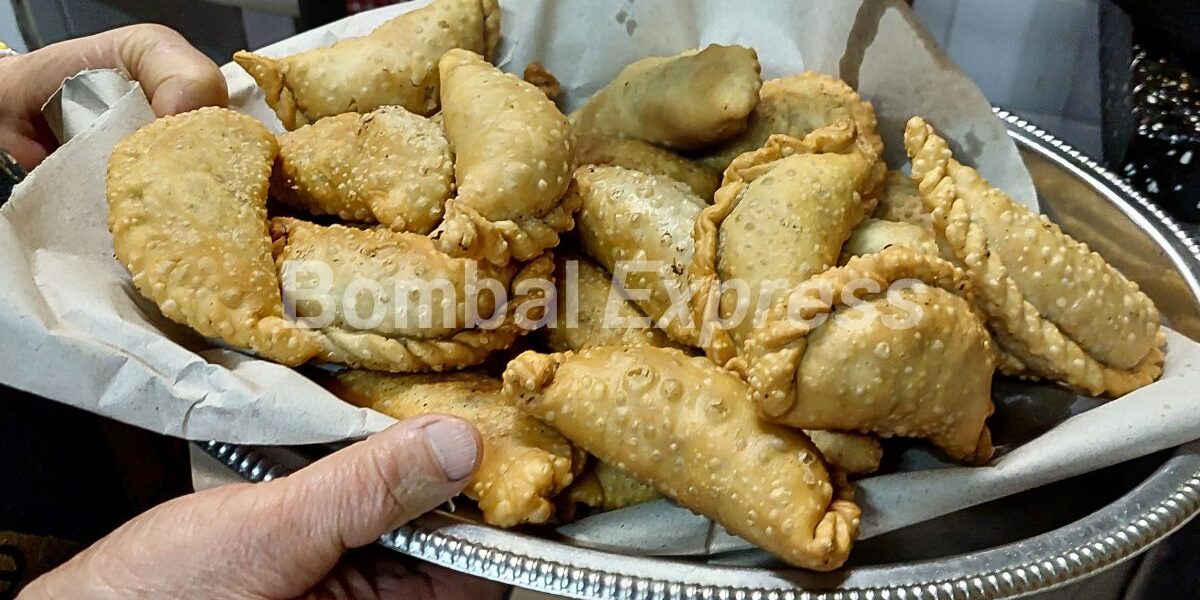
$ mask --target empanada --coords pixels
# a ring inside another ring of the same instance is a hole
[[[560,512],[564,519],[571,520],[576,517],[582,506],[595,512],[607,512],[660,499],[662,495],[652,486],[641,483],[624,472],[602,461],[593,459],[589,467],[564,491],[559,500]]]
[[[761,149],[738,156],[726,171],[724,182],[713,205],[704,210],[695,227],[696,250],[687,275],[696,291],[693,301],[693,321],[701,326],[700,343],[710,357],[722,365],[737,355],[777,295],[836,264],[843,243],[872,207],[864,200],[863,189],[868,185],[877,160],[867,139],[857,135],[852,121],[842,121],[811,133],[802,140],[783,135],[772,136]]]
[[[440,60],[442,105],[445,130],[455,155],[455,167],[458,195],[447,203],[445,219],[433,235],[439,248],[452,255],[486,259],[500,265],[512,259],[528,261],[559,242],[558,234],[574,227],[572,216],[577,206],[563,200],[575,164],[570,129],[564,116],[540,89],[485,62],[480,56],[464,50],[448,51]]]
[[[849,119],[877,157],[882,157],[883,142],[876,132],[876,116],[870,103],[862,99],[856,91],[843,81],[830,75],[809,71],[763,82],[758,105],[749,116],[747,128],[743,133],[727,143],[705,153],[699,161],[711,169],[723,172],[737,156],[761,148],[772,134],[783,134],[802,139],[815,130]],[[886,172],[886,165],[881,161],[875,166],[865,191],[869,195],[873,195]]]
[[[427,234],[441,221],[444,206],[453,189],[453,160],[448,142],[439,125],[399,107],[385,107],[366,114],[348,113],[327,118],[279,137],[281,151],[272,177],[271,194],[276,199],[316,215],[335,215],[345,220],[382,223],[397,231]]]
[[[695,221],[707,204],[682,183],[619,167],[591,165],[578,168],[574,176],[575,183],[568,195],[579,198],[578,233],[585,252],[608,270],[636,304],[661,328],[676,341],[686,344],[694,344],[695,334],[688,308],[689,289],[686,273],[694,248],[691,232]]]
[[[482,459],[464,494],[478,502],[486,522],[503,528],[527,523],[545,523],[555,514],[552,500],[571,483],[576,473],[583,468],[585,457],[559,433],[538,420],[523,413],[501,393],[501,380],[481,373],[463,372],[442,374],[394,375],[347,369],[330,376],[326,383],[332,392],[352,404],[370,408],[401,420],[428,414],[443,414],[461,418],[475,425],[483,441]]]
[[[762,83],[757,55],[753,49],[740,46],[725,46],[713,44],[701,50],[692,50],[675,56],[649,57],[630,64],[611,82],[595,94],[578,110],[571,115],[571,123],[577,131],[641,140],[664,147],[683,150],[701,148],[731,138],[746,129],[747,117],[758,102],[758,92]]]
[[[479,364],[493,351],[510,347],[519,336],[535,329],[551,301],[553,260],[548,254],[528,264],[497,267],[485,261],[451,257],[436,249],[429,237],[383,229],[361,229],[339,225],[323,226],[288,218],[274,218],[271,232],[276,244],[276,259],[286,297],[294,303],[297,316],[320,332],[323,360],[355,367],[394,372],[441,371]]]
[[[123,139],[115,148],[109,162],[107,183],[108,219],[117,259],[129,269],[136,290],[154,301],[167,318],[187,325],[203,335],[218,338],[235,347],[247,349],[286,365],[302,364],[320,351],[313,334],[284,319],[279,282],[271,257],[271,239],[268,234],[266,203],[270,171],[278,149],[274,135],[257,120],[222,108],[207,108],[177,116],[159,119]]]
[[[556,103],[561,93],[561,85],[557,78],[543,65],[539,62],[532,62],[527,65],[523,73],[523,80],[533,85],[542,91],[549,100]]]
[[[282,58],[273,58],[245,51],[234,54],[234,60],[252,76],[266,93],[266,99],[286,129],[292,130],[325,117],[350,112],[366,113],[387,105],[400,106],[420,115],[431,115],[439,109],[438,60],[450,49],[462,48],[491,57],[500,36],[500,9],[497,0],[436,0],[431,4],[387,21],[366,37],[346,39],[329,46]]]
[[[691,357],[678,350],[647,347],[627,348],[604,347],[547,356],[527,351],[509,364],[504,375],[504,392],[524,410],[542,419],[600,459],[651,485],[683,506],[721,523],[725,528],[797,566],[825,571],[837,568],[845,561],[858,528],[860,509],[853,503],[851,487],[827,470],[816,447],[802,433],[761,421],[746,398],[749,390],[742,380],[703,357]]]
[[[872,432],[881,435],[927,438],[954,459],[971,464],[985,463],[993,452],[986,420],[993,410],[990,392],[995,360],[991,339],[974,307],[967,276],[948,262],[897,245],[879,252],[851,259],[846,266],[834,268],[810,279],[772,307],[765,323],[745,347],[746,374],[762,415],[771,421],[805,429]]]
[[[573,254],[565,254],[558,257],[555,277],[558,287],[556,320],[542,330],[548,347],[559,352],[598,346],[638,346],[645,345],[667,347],[676,345],[662,331],[656,328],[645,315],[612,280],[607,272],[588,258]]]
[[[596,134],[584,133],[576,135],[577,155],[577,164],[614,165],[662,177],[667,177],[686,184],[695,195],[707,201],[711,200],[720,182],[719,174],[692,161],[667,150],[639,140],[625,139]]]
[[[905,144],[913,166],[913,176],[936,230],[976,288],[981,305],[1003,351],[1012,356],[1029,370],[1025,374],[1048,378],[1091,393],[1118,396],[1148,384],[1162,374],[1164,335],[1160,328],[1160,314],[1149,297],[1096,253],[1061,231],[1055,223],[1017,203],[984,180],[978,172],[955,161],[947,145],[922,118],[915,117],[906,125]]]
[[[893,170],[887,172],[878,199],[877,205],[872,215],[875,219],[913,224],[926,230],[932,235],[933,229],[930,213],[925,207],[917,187],[909,176],[900,171]]]
[[[940,250],[936,240],[931,232],[911,223],[867,218],[854,229],[842,247],[842,252],[838,264],[844,264],[852,257],[875,253],[894,245],[903,246],[918,252],[934,256],[940,256]]]
[[[804,430],[825,459],[826,463],[852,475],[864,475],[873,473],[879,469],[884,452],[879,440],[876,436],[868,434],[813,430]]]

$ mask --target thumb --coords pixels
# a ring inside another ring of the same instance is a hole
[[[264,484],[223,486],[167,502],[129,522],[58,569],[33,582],[28,598],[82,597],[93,598],[150,597],[243,597],[290,598],[302,595],[325,577],[348,549],[369,544],[383,534],[428,511],[461,492],[483,453],[479,435],[471,424],[456,418],[432,414],[403,422],[329,456],[289,476]]]
[[[284,479],[273,482],[275,499],[288,505],[286,518],[294,535],[315,538],[295,541],[313,544],[310,548],[325,548],[339,555],[347,549],[369,544],[380,536],[429,511],[461,492],[479,462],[481,445],[478,433],[472,425],[460,419],[438,415],[432,415],[404,421],[357,444],[331,455]]]
[[[172,29],[160,25],[141,24],[112,31],[119,65],[141,84],[156,114],[162,116],[185,112],[206,106],[225,106],[228,99],[226,82],[216,65]]]
[[[480,460],[482,444],[474,426],[460,419],[435,414],[403,421],[373,436],[329,456],[285,478],[254,487],[252,501],[240,503],[244,516],[253,519],[256,534],[238,544],[255,568],[255,581],[242,582],[247,588],[280,593],[284,597],[296,596],[320,581],[334,567],[347,550],[372,543],[382,535],[431,510],[461,492]]]

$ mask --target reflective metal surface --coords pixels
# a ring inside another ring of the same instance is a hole
[[[924,557],[887,550],[930,536],[927,524],[868,541],[847,567],[833,574],[816,574],[797,570],[717,566],[700,562],[625,556],[571,546],[548,538],[545,532],[506,531],[480,525],[460,515],[433,513],[381,539],[381,545],[447,567],[531,589],[577,598],[671,599],[732,598],[790,600],[854,600],[906,598],[963,600],[1013,598],[1064,585],[1129,559],[1178,528],[1200,510],[1200,446],[1199,442],[1106,470],[943,518],[942,529],[984,536],[937,539],[943,551]],[[1153,298],[1173,328],[1200,339],[1200,247],[1187,232],[1116,177],[1051,136],[1011,114],[997,110],[997,114],[1007,122],[1038,187],[1043,210],[1073,236],[1089,244],[1139,284]],[[237,447],[210,441],[204,449],[252,481],[269,479],[305,464],[310,458],[303,449]],[[1111,497],[1085,492],[1063,503],[1064,489],[1090,485],[1107,490]],[[1025,528],[996,526],[997,512],[1013,522],[1033,523]]]

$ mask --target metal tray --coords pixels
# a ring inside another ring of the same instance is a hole
[[[384,537],[379,544],[446,567],[530,589],[582,599],[659,599],[866,600],[900,598],[963,600],[1013,598],[1060,586],[1093,575],[1131,558],[1180,527],[1200,511],[1200,441],[1179,448],[1007,498],[865,542],[846,567],[828,575],[797,570],[720,566],[688,560],[626,556],[568,545],[539,532],[501,530],[482,525],[461,514],[432,513]],[[1186,231],[1121,180],[1081,153],[1013,114],[997,109],[995,114],[1006,122],[1034,179],[1044,211],[1073,236],[1089,244],[1139,284],[1154,299],[1171,327],[1200,339],[1200,246]],[[210,442],[203,449],[248,479],[262,482],[305,465],[321,449],[249,447]],[[925,540],[925,550],[913,550],[919,540]]]

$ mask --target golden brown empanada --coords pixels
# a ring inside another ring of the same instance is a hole
[[[662,331],[654,327],[650,321],[619,287],[615,287],[609,274],[590,259],[576,254],[560,254],[557,260],[555,279],[558,286],[556,321],[542,330],[548,347],[556,351],[569,351],[598,346],[638,346],[645,345],[668,347],[676,345]]]
[[[331,214],[350,221],[380,222],[394,230],[427,234],[441,221],[445,202],[451,196],[453,185],[453,159],[445,135],[437,124],[399,107],[385,107],[366,114],[351,113],[330,117],[279,137],[280,153],[272,178],[271,193],[273,197],[294,207],[318,215]]]
[[[825,459],[826,463],[852,475],[864,475],[873,473],[879,469],[883,456],[883,449],[878,438],[870,434],[852,433],[816,430],[804,430]]]
[[[761,148],[772,134],[782,134],[801,139],[816,130],[844,120],[852,121],[858,133],[872,150],[871,154],[877,157],[883,156],[883,142],[876,132],[876,116],[870,103],[862,99],[854,89],[838,78],[812,71],[763,82],[758,105],[750,115],[745,132],[725,144],[707,152],[699,161],[711,169],[723,172],[737,156]],[[886,166],[881,160],[875,167],[864,192],[872,197],[886,172]]]
[[[482,373],[470,372],[395,375],[347,369],[330,376],[326,383],[332,392],[348,402],[401,419],[430,414],[443,414],[461,418],[473,424],[479,431],[483,444],[482,459],[464,493],[478,502],[486,522],[503,528],[527,523],[545,523],[555,514],[552,500],[569,485],[586,458],[556,431],[534,418],[524,414],[502,394],[500,380]]]
[[[872,215],[875,219],[913,224],[926,230],[932,235],[933,229],[930,213],[925,207],[917,187],[909,176],[900,171],[888,171],[883,183],[876,208]]]
[[[1118,396],[1148,384],[1162,374],[1164,335],[1160,328],[1160,315],[1150,298],[1096,253],[1061,231],[1053,222],[1014,201],[984,180],[978,172],[954,159],[945,141],[923,120],[915,116],[906,127],[905,144],[913,165],[913,176],[936,230],[977,289],[979,301],[1003,351],[1012,356],[1029,370],[1024,374],[1048,378],[1091,393]]]
[[[844,479],[831,475],[811,441],[804,434],[761,421],[746,398],[749,389],[742,380],[703,357],[691,357],[678,350],[647,347],[627,348],[604,347],[547,356],[527,351],[509,364],[504,375],[504,392],[526,411],[542,419],[599,458],[645,482],[682,505],[722,524],[725,528],[797,566],[826,571],[839,567],[846,559],[857,531],[860,512]]]
[[[985,463],[993,452],[986,420],[993,410],[990,392],[995,360],[991,339],[974,307],[966,275],[947,262],[897,245],[880,252],[852,259],[844,266],[831,269],[800,285],[771,309],[766,321],[745,347],[746,374],[761,412],[768,420],[806,429],[871,432],[882,435],[927,438],[954,459],[971,464]],[[909,280],[913,285],[892,286]]]
[[[746,118],[758,102],[758,92],[761,85],[760,68],[756,52],[748,47],[713,45],[700,50],[693,50],[674,56],[644,58],[629,65],[610,83],[595,94],[578,110],[571,115],[571,123],[578,132],[589,132],[615,137],[636,139],[673,149],[697,149],[728,139],[746,129]]]
[[[667,177],[686,184],[695,195],[707,201],[711,201],[720,181],[719,174],[670,151],[639,140],[617,138],[598,134],[583,133],[576,136],[577,164],[614,165],[662,177]]]
[[[592,512],[608,512],[660,499],[662,495],[652,486],[641,483],[624,472],[602,461],[593,459],[588,467],[563,493],[559,498],[560,514],[565,520],[573,520],[584,506]]]
[[[558,234],[573,227],[572,214],[577,206],[563,200],[575,162],[570,129],[564,116],[539,89],[511,74],[504,73],[473,53],[463,50],[451,50],[441,58],[442,112],[446,133],[455,154],[455,168],[458,196],[447,203],[445,219],[433,235],[439,248],[452,255],[486,259],[501,265],[512,259],[529,260],[559,243]]]
[[[559,286],[557,326],[544,328],[546,344],[556,352],[576,351],[601,346],[633,347],[642,346],[686,348],[672,340],[661,331],[650,324],[649,320],[612,280],[606,271],[585,257],[569,255],[559,259],[555,279]],[[882,455],[882,448],[873,436],[849,433],[806,431],[827,461],[851,474],[864,474],[877,471]],[[603,498],[598,482],[580,481],[569,502],[598,508],[587,499]],[[614,479],[603,484],[608,487],[622,487],[616,475],[609,474]],[[573,277],[568,267],[571,260],[577,261],[574,267],[576,273]],[[644,319],[646,327],[628,325]],[[615,318],[605,323],[606,309]],[[578,281],[575,294],[570,291],[573,280]],[[578,315],[575,324],[568,322],[571,314]]]
[[[707,204],[682,183],[619,167],[590,165],[578,168],[569,196],[577,197],[581,207],[578,231],[584,251],[608,270],[636,304],[666,333],[680,343],[692,344],[696,336],[688,310],[689,288],[686,275],[694,247],[691,232],[696,219]]]
[[[845,264],[852,257],[875,253],[894,245],[903,246],[918,252],[934,256],[940,256],[940,250],[936,240],[931,232],[911,223],[867,218],[854,229],[842,247],[842,252],[838,264]]]
[[[551,301],[553,260],[549,254],[527,264],[498,267],[484,261],[451,257],[436,249],[429,237],[377,228],[361,229],[339,225],[323,226],[288,218],[274,218],[271,232],[276,244],[276,259],[286,298],[294,299],[296,315],[320,332],[323,360],[355,367],[394,372],[441,371],[479,364],[493,351],[510,347],[519,336],[535,328]]]
[[[528,64],[523,73],[523,79],[541,90],[549,100],[556,103],[561,93],[561,85],[557,78],[543,65],[539,62],[533,62]]]
[[[696,250],[687,275],[696,290],[693,306],[693,320],[703,326],[699,342],[710,358],[723,365],[737,355],[777,295],[836,264],[842,245],[855,227],[871,209],[861,193],[869,181],[877,160],[869,143],[857,134],[851,121],[842,121],[809,134],[802,140],[783,135],[771,136],[763,148],[739,156],[728,168],[714,204],[704,210],[695,227]]]
[[[282,58],[274,58],[244,51],[234,54],[234,60],[252,76],[266,93],[266,99],[286,129],[292,130],[325,117],[350,112],[366,113],[387,105],[400,106],[420,115],[431,115],[439,109],[438,61],[447,50],[462,48],[491,57],[500,35],[500,9],[497,0],[435,0],[431,5],[404,14],[384,23],[368,36],[343,40],[333,45]]]
[[[266,203],[271,166],[279,149],[273,134],[257,120],[222,108],[207,108],[177,116],[160,119],[129,135],[116,146],[109,161],[107,184],[108,218],[116,256],[130,271],[134,285],[142,295],[153,300],[167,317],[199,332],[289,366],[304,363],[319,351],[315,336],[284,319],[279,282],[271,258],[271,239],[268,234]]]

